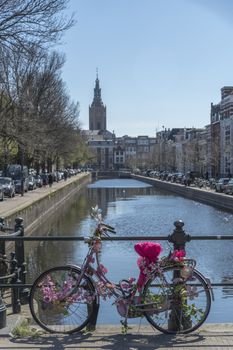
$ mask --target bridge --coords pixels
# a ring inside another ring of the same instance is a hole
[[[97,179],[110,178],[131,178],[131,173],[129,170],[125,169],[119,169],[121,170],[104,171],[100,170],[92,171],[92,177],[95,181]]]
[[[140,349],[168,349],[174,347],[178,350],[188,348],[204,350],[222,348],[233,349],[233,324],[205,324],[200,330],[189,335],[165,335],[154,331],[151,327],[136,325],[132,325],[132,329],[129,330],[127,336],[122,335],[120,327],[116,325],[107,325],[97,326],[95,333],[90,331],[84,334],[76,334],[69,336],[53,335],[43,334],[33,339],[31,337],[17,338],[10,338],[8,334],[11,330],[11,324],[15,325],[16,317],[25,313],[27,318],[31,317],[28,309],[28,305],[21,305],[22,309],[20,313],[18,313],[20,305],[18,301],[23,295],[14,294],[15,310],[7,315],[7,327],[0,329],[1,338],[0,341],[0,349],[12,349],[17,348],[30,349],[55,348],[60,346],[64,349],[75,349],[79,346],[88,349],[112,349],[116,348],[121,349],[127,349],[131,348]],[[23,241],[46,240],[57,239],[54,237],[22,237],[22,222],[16,221],[16,225],[12,233],[2,237],[1,247],[3,247],[5,242],[9,240],[15,241],[19,247],[16,251],[16,255],[22,254],[22,245]],[[24,256],[16,258],[12,256],[11,264],[14,276],[13,277],[17,278],[18,272],[22,273],[21,282],[24,282],[24,270],[17,271],[16,260],[23,266]],[[201,239],[213,239],[217,241],[224,239],[233,239],[233,237],[222,237],[224,236],[206,237],[188,237],[184,235],[185,241]],[[159,237],[131,237],[132,240],[144,239],[167,240],[169,236]],[[82,241],[84,237],[59,237],[60,241],[69,239]],[[18,283],[12,280],[12,287],[19,287]],[[20,234],[18,238],[12,236],[16,231]],[[2,303],[1,315],[5,313],[4,306]],[[22,283],[24,288],[30,288],[30,285]],[[24,201],[26,198],[19,197],[18,201]],[[1,282],[3,288],[10,287],[9,284],[4,286]]]

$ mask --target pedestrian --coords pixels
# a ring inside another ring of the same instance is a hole
[[[68,172],[65,168],[64,175],[64,181],[66,181],[68,176]]]
[[[46,187],[47,183],[47,175],[45,174],[44,173],[42,177],[43,187]]]
[[[53,181],[53,177],[51,173],[49,173],[48,177],[48,181],[49,187],[52,187]]]

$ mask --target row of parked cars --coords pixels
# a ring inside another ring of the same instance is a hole
[[[142,175],[157,178],[164,181],[168,181],[178,183],[185,185],[199,187],[199,188],[203,187],[211,189],[217,192],[233,195],[233,178],[227,177],[221,178],[217,180],[213,178],[207,179],[202,178],[198,177],[198,173],[190,172],[186,174],[180,173],[171,173],[164,171],[157,171],[149,169],[141,172]]]
[[[3,201],[5,196],[6,197],[12,198],[14,197],[16,193],[21,193],[21,188],[22,184],[20,179],[14,180],[12,178],[8,177],[0,177],[0,201]],[[39,185],[37,186],[37,179],[32,176],[29,176],[24,182],[23,184],[24,188],[24,192],[28,192],[28,190],[33,190],[37,187],[42,187]]]
[[[52,182],[57,182],[61,180],[65,177],[70,177],[82,171],[80,170],[68,169],[63,171],[56,171],[52,173],[43,173],[37,174],[32,171],[29,176],[25,177],[23,182],[24,192],[35,190],[36,188],[40,188],[49,184],[49,176],[53,177],[52,178]],[[4,201],[4,197],[14,198],[15,194],[20,194],[22,191],[22,183],[21,179],[14,180],[10,177],[0,176],[0,201]]]
[[[216,183],[216,191],[228,194],[233,195],[233,178],[220,178]]]

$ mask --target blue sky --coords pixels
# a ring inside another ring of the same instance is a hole
[[[64,35],[63,43],[58,49],[66,54],[66,61],[63,71],[63,77],[72,100],[80,102],[80,121],[83,129],[88,129],[88,108],[92,101],[97,67],[103,101],[107,108],[107,129],[115,132],[117,136],[127,135],[131,136],[144,135],[154,136],[156,132],[164,128],[183,127],[203,127],[210,122],[210,102],[218,103],[220,99],[220,89],[224,86],[233,84],[233,0],[70,0],[68,14],[74,12],[77,24]]]

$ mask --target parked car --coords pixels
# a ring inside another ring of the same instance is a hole
[[[36,186],[39,188],[41,188],[43,184],[43,183],[42,179],[40,175],[37,175],[33,178],[35,178]]]
[[[15,196],[15,185],[13,179],[9,177],[0,177],[0,184],[3,188],[4,195],[11,198]]]
[[[232,180],[231,178],[227,184],[226,184],[224,189],[224,193],[229,194],[231,194],[232,196],[233,192],[233,177]]]
[[[34,177],[35,176],[30,175],[29,177],[28,186],[28,190],[32,190],[36,189],[37,185],[36,187],[36,181]]]
[[[20,193],[22,192],[21,189],[21,179],[18,179],[14,181],[15,187],[15,191],[16,193]],[[26,178],[23,183],[24,187],[24,192],[28,192],[28,178]]]
[[[223,192],[225,187],[228,183],[230,179],[231,178],[221,178],[216,182],[215,187],[216,192]]]

